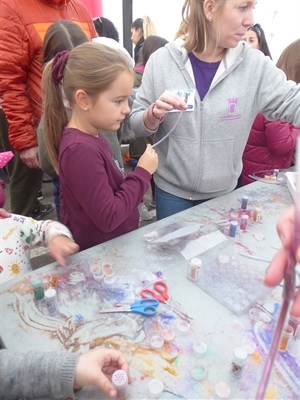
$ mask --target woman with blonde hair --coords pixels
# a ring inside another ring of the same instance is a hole
[[[271,59],[259,51],[254,51],[243,41],[246,31],[254,23],[253,12],[256,0],[185,0],[182,12],[183,19],[186,23],[183,36],[156,51],[150,58],[144,71],[142,83],[137,92],[130,117],[130,126],[137,136],[149,136],[154,134],[154,144],[163,139],[156,147],[160,162],[154,175],[157,217],[160,219],[194,206],[204,201],[231,192],[235,188],[242,169],[242,156],[255,116],[261,112],[269,120],[282,120],[300,126],[300,85],[286,79],[285,74],[275,66]],[[174,91],[185,92],[194,92],[194,99],[192,111],[178,113],[188,107],[183,96],[179,97]]]
[[[153,35],[156,35],[156,30],[154,25],[152,21],[149,16],[144,16],[143,18],[139,18],[134,21],[131,26],[131,39],[132,41],[135,45],[134,54],[134,58],[135,64],[137,64],[142,61],[141,60],[141,49],[146,38]]]

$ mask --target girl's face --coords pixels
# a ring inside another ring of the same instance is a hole
[[[254,22],[253,13],[253,9],[256,2],[255,0],[226,0],[224,5],[219,10],[216,4],[216,14],[212,11],[212,21],[210,24],[210,35],[212,39],[212,43],[217,43],[217,46],[225,49],[236,47],[240,41],[244,38],[248,27],[253,26]]]
[[[97,135],[99,133],[99,129],[115,131],[119,128],[122,122],[130,111],[128,102],[131,95],[134,81],[133,74],[129,71],[122,71],[119,75],[110,88],[103,92],[96,98],[87,97],[88,101],[87,108],[88,110],[80,114],[80,129],[93,135]]]
[[[255,32],[252,30],[248,30],[245,35],[244,37],[244,41],[248,43],[252,48],[260,50],[259,43],[258,38],[256,32]]]
[[[137,28],[131,28],[131,41],[136,45],[142,36],[142,30],[139,28],[135,29]]]

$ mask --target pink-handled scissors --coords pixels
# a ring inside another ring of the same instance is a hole
[[[166,303],[169,299],[168,291],[168,287],[166,283],[161,280],[159,280],[154,282],[153,287],[152,289],[148,288],[145,288],[141,290],[140,294],[142,298],[154,298],[160,302],[162,303]]]
[[[194,318],[192,318],[186,314],[177,307],[174,306],[173,302],[170,301],[170,298],[168,292],[168,288],[167,284],[163,281],[162,280],[158,280],[153,283],[153,287],[151,288],[148,287],[141,290],[140,294],[142,298],[154,298],[160,302],[163,303],[168,304],[176,314],[177,314],[182,318],[191,320]]]

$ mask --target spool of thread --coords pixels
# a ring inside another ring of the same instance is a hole
[[[34,299],[38,301],[43,299],[44,297],[44,292],[42,280],[38,277],[34,277],[31,281],[31,283],[34,295]]]
[[[121,370],[117,370],[113,373],[112,378],[112,382],[113,386],[117,389],[117,398],[120,399],[125,399],[127,394],[128,381],[128,377],[125,371]]]
[[[284,351],[287,350],[289,343],[292,337],[293,337],[294,329],[291,325],[287,325],[284,329],[281,337],[278,350],[280,351]]]
[[[262,217],[261,210],[261,208],[257,207],[254,209],[253,216],[253,221],[256,222],[260,222]]]
[[[231,237],[235,237],[236,235],[236,234],[238,223],[235,219],[234,221],[232,221],[230,222],[229,235]]]
[[[58,305],[57,294],[55,289],[47,289],[45,292],[46,308],[47,306],[48,314],[51,316],[53,316],[57,314],[58,312]]]
[[[241,228],[239,229],[246,230],[249,217],[249,216],[245,214],[241,216],[240,227]]]
[[[249,198],[247,195],[244,195],[242,198],[241,204],[241,208],[245,210],[247,209],[247,206]]]

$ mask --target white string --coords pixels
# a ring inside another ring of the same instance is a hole
[[[178,118],[176,122],[170,131],[162,138],[157,142],[151,146],[153,147],[151,148],[155,148],[157,146],[170,136],[170,135],[175,129],[183,113],[183,109],[180,113]]]

